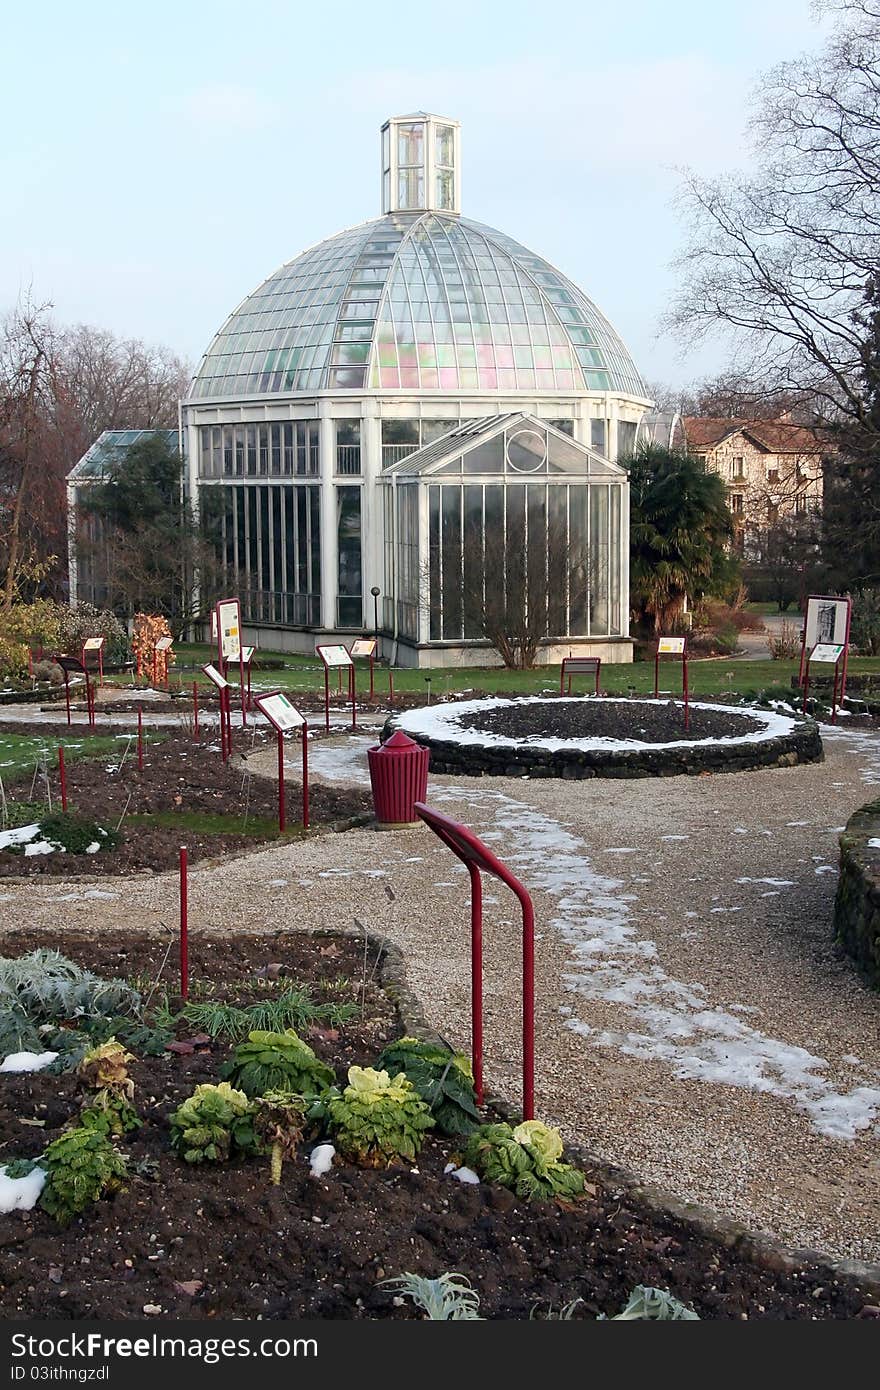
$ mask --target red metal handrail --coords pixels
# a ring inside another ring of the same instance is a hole
[[[475,1088],[478,1104],[483,1102],[483,1022],[482,889],[481,870],[488,872],[510,888],[519,901],[522,913],[522,1046],[523,1068],[523,1114],[525,1119],[534,1119],[534,908],[528,891],[503,863],[467,827],[417,801],[414,810],[436,835],[468,868],[471,886],[472,1041],[472,1058]]]

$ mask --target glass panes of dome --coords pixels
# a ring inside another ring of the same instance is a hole
[[[343,233],[303,253],[260,286],[226,322],[209,349],[193,384],[193,397],[309,391],[321,388],[573,392],[614,390],[644,398],[647,392],[622,342],[596,307],[566,278],[503,233],[457,217],[426,213],[389,215]],[[424,129],[416,121],[410,134],[398,127],[398,138],[412,157],[424,149]],[[352,358],[334,350],[353,342],[370,346],[369,353]],[[400,178],[424,178],[424,162],[399,170]],[[435,160],[445,140],[441,126],[435,133]]]

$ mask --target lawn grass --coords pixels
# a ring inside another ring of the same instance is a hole
[[[83,757],[102,757],[112,753],[119,753],[123,745],[121,740],[128,736],[84,735],[72,738],[60,728],[45,736],[3,732],[0,736],[0,776],[11,777],[33,769],[36,762],[46,754],[51,766],[57,763],[57,750],[59,746],[64,746],[66,762]]]
[[[259,817],[249,816],[245,822],[243,815],[226,815],[219,813],[168,811],[131,815],[126,818],[126,824],[169,829],[188,830],[201,835],[219,835],[240,834],[261,839],[274,838],[292,839],[300,837],[303,833],[301,824],[292,824],[283,834],[279,831],[277,817]]]
[[[537,667],[534,671],[511,671],[501,667],[472,667],[423,669],[395,668],[393,672],[394,692],[423,694],[425,699],[477,690],[515,694],[531,694],[559,690],[559,665]],[[689,684],[692,697],[790,689],[791,676],[798,674],[799,660],[782,661],[719,657],[689,660]],[[254,693],[278,689],[294,693],[324,694],[324,669],[315,657],[262,651],[260,655],[285,661],[285,670],[253,672],[251,687]],[[645,694],[653,691],[654,669],[652,661],[629,664],[602,664],[601,687],[610,694]],[[661,690],[679,692],[681,687],[680,664],[667,658],[661,664]],[[212,659],[213,651],[207,646],[177,648],[181,663],[200,665]],[[880,657],[850,658],[849,673],[880,673]],[[211,684],[200,670],[172,672],[172,685],[177,681],[187,690],[196,679],[201,687]],[[375,692],[380,702],[388,697],[388,669],[382,665],[375,668]],[[359,698],[366,697],[369,683],[368,665],[358,662],[357,687]],[[589,677],[576,678],[572,690],[585,693],[592,687]],[[331,681],[331,691],[336,692],[336,681]]]

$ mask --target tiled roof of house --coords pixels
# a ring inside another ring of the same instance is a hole
[[[761,448],[773,454],[822,454],[828,447],[817,431],[782,419],[773,421],[701,416],[682,418],[688,448],[695,451],[711,450],[731,435],[742,432]]]

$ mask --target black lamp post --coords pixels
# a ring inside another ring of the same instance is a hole
[[[374,635],[378,640],[378,601],[381,591],[378,585],[374,585],[370,591],[374,601]]]

